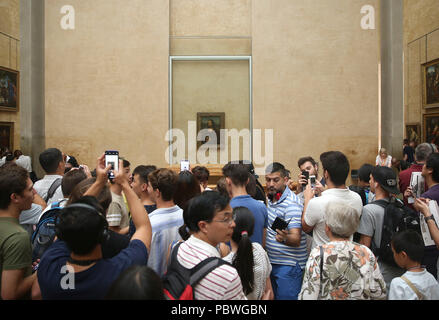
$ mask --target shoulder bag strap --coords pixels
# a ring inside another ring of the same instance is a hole
[[[52,196],[53,196],[55,192],[61,184],[62,180],[62,178],[57,178],[51,185],[48,191],[46,198],[44,199],[46,203]]]
[[[192,287],[193,287],[198,284],[198,282],[202,280],[204,277],[215,269],[225,264],[229,265],[231,264],[221,258],[215,257],[209,257],[199,263],[191,269],[190,283]]]
[[[404,276],[401,276],[401,277],[409,286],[415,293],[417,296],[419,300],[425,300],[425,298],[423,294],[421,293],[420,292],[409,279]]]
[[[320,279],[319,294],[319,298],[321,298],[322,287],[323,279],[323,271],[324,255],[324,251],[323,246],[320,246]]]

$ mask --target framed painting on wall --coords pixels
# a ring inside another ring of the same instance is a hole
[[[433,113],[429,114],[424,114],[424,119],[423,126],[424,128],[423,133],[424,141],[428,143],[433,143],[437,145],[439,145],[439,113]]]
[[[421,127],[420,123],[407,123],[406,126],[406,138],[410,141],[415,141],[416,143],[416,145],[420,143],[421,133]]]
[[[14,70],[3,67],[0,67],[0,110],[7,111],[18,111],[19,107],[19,72]]]
[[[14,145],[13,143],[14,131],[14,123],[8,122],[0,122],[0,147],[7,147],[12,153]]]
[[[197,114],[197,135],[202,129],[206,130],[204,136],[204,141],[198,141],[197,143],[198,147],[204,144],[215,144],[219,147],[221,142],[220,131],[221,129],[225,129],[225,112],[213,112],[209,113],[199,112]]]
[[[424,70],[423,75],[424,107],[426,108],[439,107],[439,59],[428,63],[423,66]]]

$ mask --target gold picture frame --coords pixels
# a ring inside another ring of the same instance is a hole
[[[14,70],[4,67],[0,67],[0,110],[5,111],[17,112],[19,109],[19,71]]]

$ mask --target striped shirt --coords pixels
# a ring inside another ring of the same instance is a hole
[[[155,210],[149,214],[149,217],[152,229],[152,237],[148,261],[147,265],[155,271],[161,278],[167,270],[166,261],[166,254],[169,246],[173,241],[182,239],[181,238],[178,232],[179,227],[184,224],[183,217],[183,210],[176,205],[169,208],[160,208]]]
[[[115,193],[111,190],[112,201],[109,206],[106,217],[108,222],[108,226],[115,227],[124,228],[129,226],[129,214],[128,209],[125,204],[123,196]]]
[[[271,229],[271,226],[276,218],[279,217],[289,223],[287,229],[302,229],[301,220],[303,205],[298,196],[291,192],[287,186],[280,199],[275,204],[268,200],[268,224],[266,240],[266,248],[271,264],[290,265],[294,266],[298,263],[302,269],[305,267],[307,259],[306,238],[305,232],[301,231],[300,247],[291,247],[277,241],[276,238],[276,232]]]
[[[240,278],[236,269],[229,265],[222,265],[215,269],[202,279],[194,289],[194,296],[196,300],[247,300],[244,294]],[[185,268],[192,268],[202,261],[210,257],[221,257],[217,249],[206,242],[197,238],[192,235],[189,239],[180,245],[177,255],[178,262]]]

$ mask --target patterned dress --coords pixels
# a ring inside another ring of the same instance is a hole
[[[320,247],[315,247],[311,252],[306,265],[305,273],[302,288],[298,299],[305,300],[379,300],[386,299],[386,286],[382,275],[379,269],[376,258],[373,254],[370,249],[365,246],[349,241],[334,241],[323,245],[323,273],[321,277],[320,264]]]

